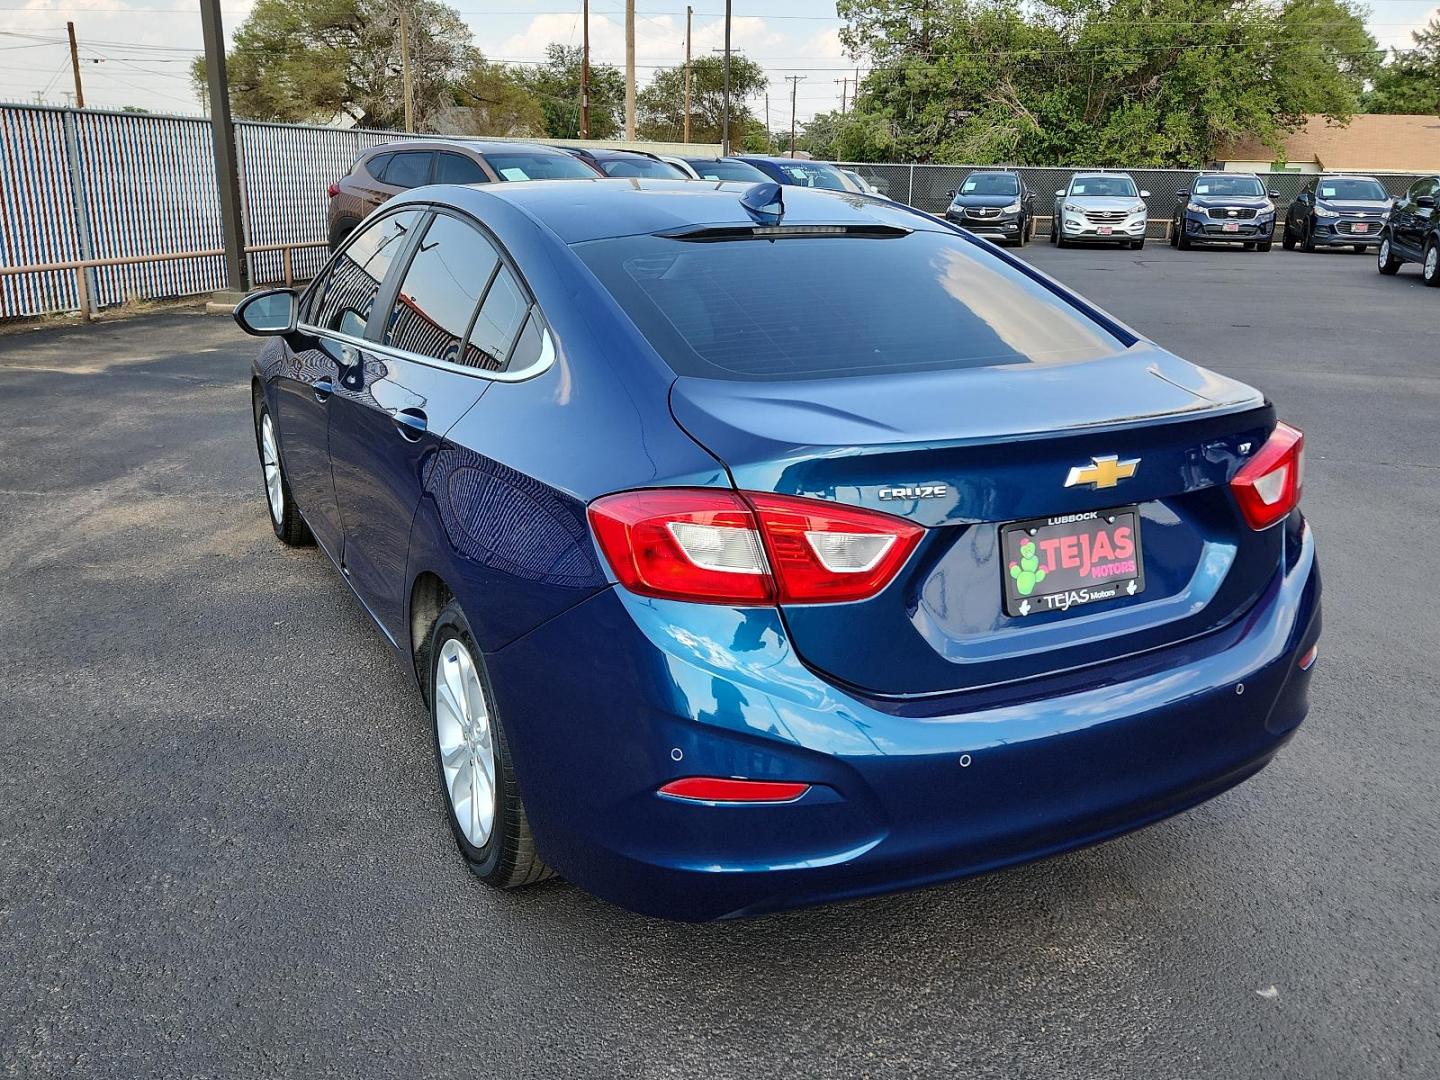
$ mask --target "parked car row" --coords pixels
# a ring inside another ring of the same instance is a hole
[[[429,184],[480,184],[500,182],[606,177],[760,182],[768,179],[780,184],[876,195],[882,194],[857,174],[823,162],[759,155],[734,155],[724,158],[659,155],[637,150],[588,147],[557,147],[540,144],[476,140],[429,140],[383,143],[361,153],[346,176],[329,186],[328,241],[333,251],[369,213],[400,192]]]

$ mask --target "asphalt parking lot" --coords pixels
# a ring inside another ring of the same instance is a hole
[[[639,919],[560,882],[497,896],[468,875],[446,831],[422,704],[323,554],[282,549],[268,527],[250,427],[247,376],[254,345],[227,320],[184,313],[0,336],[0,1033],[0,1062],[7,1076],[715,1077],[1300,1078],[1433,1077],[1440,1073],[1440,571],[1440,292],[1423,288],[1413,267],[1384,280],[1368,256],[1178,252],[1152,242],[1144,251],[1025,249],[1026,256],[1177,353],[1261,386],[1308,435],[1306,509],[1319,535],[1327,622],[1309,722],[1272,767],[1201,809],[1097,848],[955,885],[748,921],[699,927]]]

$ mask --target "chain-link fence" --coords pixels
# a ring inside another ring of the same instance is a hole
[[[1088,169],[997,166],[864,163],[840,163],[872,184],[881,194],[930,213],[943,214],[953,193],[971,172],[1006,168],[1019,174],[1023,182],[1034,194],[1034,207],[1040,234],[1047,234],[1056,191],[1066,188],[1075,172],[1104,171]],[[1133,169],[1111,169],[1107,171],[1126,171],[1147,196],[1151,236],[1162,237],[1174,213],[1180,193],[1187,191],[1199,170]],[[1296,172],[1271,172],[1260,176],[1266,187],[1279,193],[1276,203],[1281,214],[1314,175]],[[1418,176],[1412,174],[1375,175],[1391,196],[1400,196]]]

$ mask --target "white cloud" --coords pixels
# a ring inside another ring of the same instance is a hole
[[[1372,32],[1382,48],[1410,49],[1414,47],[1412,33],[1424,29],[1433,18],[1440,14],[1440,7],[1431,9],[1409,24],[1377,26]]]

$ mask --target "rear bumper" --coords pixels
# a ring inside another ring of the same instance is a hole
[[[777,612],[648,601],[613,589],[597,595],[491,657],[491,670],[540,852],[563,876],[604,898],[646,914],[696,921],[745,915],[954,879],[1092,844],[1187,809],[1242,781],[1268,763],[1306,715],[1309,675],[1296,661],[1319,638],[1319,580],[1310,531],[1297,528],[1287,567],[1220,650],[1191,642],[1126,680],[1066,694],[934,715],[905,714],[908,706],[862,701],[817,677],[794,656]],[[785,804],[723,806],[684,803],[654,794],[668,780],[695,774],[803,781],[813,785],[801,799]]]

